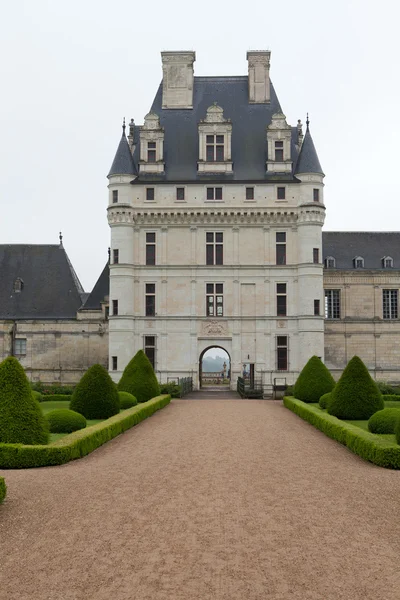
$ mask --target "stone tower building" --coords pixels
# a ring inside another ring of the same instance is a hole
[[[307,123],[304,135],[300,120],[294,127],[288,124],[270,79],[270,51],[247,52],[248,75],[233,77],[194,77],[195,52],[162,52],[163,79],[142,126],[136,126],[132,120],[126,137],[125,126],[109,175],[108,221],[111,229],[109,347],[109,369],[116,382],[127,363],[138,349],[144,349],[161,380],[191,375],[196,386],[200,385],[202,354],[210,347],[221,347],[230,355],[232,388],[246,365],[253,377],[267,383],[282,379],[291,384],[311,354],[324,355],[324,297],[321,229],[324,222],[323,174]]]

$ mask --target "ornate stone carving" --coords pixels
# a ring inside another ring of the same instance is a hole
[[[215,337],[222,336],[226,336],[228,332],[227,329],[227,323],[216,319],[214,320],[204,321],[202,324],[202,334],[206,336]]]

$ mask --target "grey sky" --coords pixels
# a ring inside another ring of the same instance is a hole
[[[312,135],[325,173],[327,216],[325,230],[399,230],[399,191],[396,182],[400,131],[398,112],[400,87],[397,67],[400,45],[397,25],[399,17],[396,1],[339,0],[329,3],[311,0],[278,2],[221,3],[206,1],[195,5],[176,1],[143,3],[121,0],[70,0],[66,1],[24,0],[3,4],[0,37],[2,91],[0,117],[1,202],[0,243],[57,243],[60,228],[64,236],[64,245],[86,291],[91,289],[106,262],[109,233],[106,217],[107,176],[121,133],[122,116],[140,123],[150,107],[161,78],[160,50],[196,50],[195,75],[238,75],[247,73],[246,51],[250,49],[271,49],[271,78],[290,125],[310,114]]]

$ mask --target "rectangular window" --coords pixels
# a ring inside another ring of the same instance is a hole
[[[278,187],[277,190],[277,199],[280,200],[285,200],[285,191],[286,191],[285,187]]]
[[[146,200],[149,201],[154,201],[155,197],[155,189],[153,188],[146,188]]]
[[[118,300],[112,300],[113,313],[114,317],[116,315],[118,315]]]
[[[325,289],[325,319],[340,319],[341,310],[340,309],[340,289]]]
[[[277,297],[277,316],[287,316],[287,287],[285,283],[277,283],[276,287]]]
[[[214,317],[223,317],[223,284],[221,283],[216,284],[210,283],[206,283],[206,315]]]
[[[145,316],[155,316],[155,284],[151,284],[149,283],[145,285]]]
[[[315,264],[319,264],[319,249],[317,248],[313,248],[313,263]]]
[[[398,289],[383,289],[383,319],[398,319]]]
[[[115,371],[118,369],[118,360],[117,356],[112,356],[112,370]]]
[[[147,147],[148,148],[147,153],[147,162],[151,163],[155,163],[156,161],[156,142],[148,142]]]
[[[118,264],[119,262],[119,251],[118,249],[114,249],[113,252],[113,262],[114,264]]]
[[[153,232],[147,232],[146,235],[146,265],[155,265],[156,263],[156,234]]]
[[[275,161],[280,162],[282,162],[284,159],[283,152],[283,141],[276,141],[275,144]]]
[[[206,158],[207,162],[224,162],[224,135],[206,135]]]
[[[118,190],[113,190],[112,193],[112,199],[113,203],[118,203]]]
[[[315,299],[314,302],[314,316],[319,316],[320,314],[320,301],[319,299]]]
[[[286,233],[284,232],[277,232],[276,235],[276,264],[279,265],[286,265]]]
[[[315,202],[319,202],[319,194],[320,190],[318,189],[313,189],[313,201]]]
[[[254,200],[254,187],[246,187],[246,200]]]
[[[16,338],[14,342],[14,352],[16,356],[21,356],[26,355],[26,350],[27,342],[26,338]]]
[[[207,188],[207,200],[222,200],[222,188],[220,187],[212,188],[214,187],[211,187]]]
[[[276,341],[277,339],[277,371],[288,371],[288,340],[287,336],[277,336]]]
[[[223,232],[206,232],[206,265],[223,265]]]
[[[145,336],[144,339],[144,351],[147,357],[152,365],[153,369],[155,368],[155,355],[156,347],[155,343],[156,339],[155,336]]]
[[[183,187],[177,187],[176,190],[176,199],[182,201],[186,200],[185,199],[185,188]]]

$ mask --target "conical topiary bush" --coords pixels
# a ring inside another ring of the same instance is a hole
[[[364,420],[369,419],[376,411],[384,409],[384,402],[378,387],[371,377],[366,367],[362,361],[358,356],[354,356],[349,362],[336,385],[327,408],[328,413],[341,419]]]
[[[105,368],[99,364],[95,364],[85,373],[76,387],[72,395],[69,408],[81,414],[87,419],[106,419],[118,413],[120,409],[118,393],[115,385]]]
[[[24,370],[17,359],[13,357],[7,357],[0,365],[0,443],[19,443],[28,445],[47,444],[49,438],[48,427],[38,402],[32,395],[30,386]]]
[[[302,370],[294,386],[293,393],[294,397],[305,402],[313,403],[317,403],[322,395],[332,391],[335,385],[335,381],[327,368],[317,356],[312,356]]]
[[[145,402],[159,395],[160,395],[160,388],[152,366],[149,360],[143,350],[139,350],[126,367],[118,384],[118,390],[128,392],[137,398],[138,402]]]

